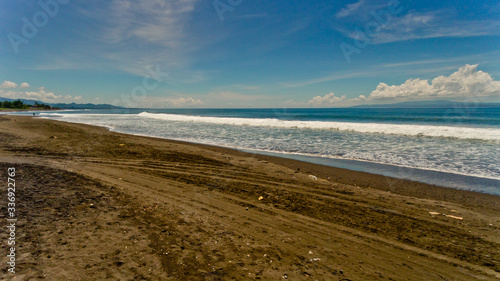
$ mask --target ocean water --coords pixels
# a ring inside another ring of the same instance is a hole
[[[469,108],[398,109],[371,109],[351,108],[329,109],[180,109],[176,110],[142,109],[68,111],[40,113],[41,117],[72,122],[104,126],[114,131],[222,146],[298,159],[306,161],[430,183],[500,195],[500,108]]]

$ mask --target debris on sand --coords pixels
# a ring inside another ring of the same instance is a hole
[[[57,136],[50,136],[51,139],[57,139]]]
[[[313,175],[311,175],[307,176],[313,180],[317,180],[317,177]]]
[[[262,197],[261,195],[258,199],[259,201],[264,199],[263,195]]]
[[[440,213],[439,212],[435,212],[431,211],[430,213],[429,211],[429,214],[434,215],[439,215]]]
[[[447,217],[460,220],[463,220],[463,217],[461,217],[450,215],[444,215]]]

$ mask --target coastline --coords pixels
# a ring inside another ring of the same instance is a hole
[[[153,270],[158,278],[175,277],[182,280],[201,280],[209,277],[234,278],[242,274],[265,279],[280,278],[286,275],[299,280],[310,276],[326,280],[339,280],[343,278],[370,280],[389,278],[400,280],[405,276],[434,280],[441,276],[464,281],[473,276],[492,280],[500,276],[500,220],[494,215],[500,213],[500,196],[454,189],[288,159],[244,152],[228,148],[112,132],[102,127],[21,116],[0,115],[1,161],[29,169],[37,166],[77,174],[102,185],[100,192],[117,195],[121,199],[111,204],[131,215],[123,220],[131,222],[129,231],[134,232],[140,226],[147,234],[137,242],[152,251],[147,258],[156,266]],[[168,232],[178,231],[173,241],[163,237],[165,225],[169,225]],[[224,250],[213,242],[214,235],[231,248]],[[111,266],[112,276],[126,270],[116,264]],[[155,212],[137,210],[161,209],[172,216],[163,217]],[[75,217],[88,210],[88,206],[75,212]],[[170,247],[169,257],[160,251]],[[191,242],[189,247],[185,245],[184,240]],[[73,249],[64,254],[70,257]],[[187,263],[197,266],[188,269]],[[26,259],[35,258],[33,254]]]
[[[403,131],[393,135],[389,132],[359,135],[348,132],[338,134],[333,131],[312,129],[311,133],[320,139],[313,141],[314,137],[305,136],[302,129],[288,131],[281,133],[272,124],[269,132],[276,141],[261,141],[251,135],[269,134],[260,126],[237,126],[229,131],[227,136],[218,136],[217,130],[219,121],[205,115],[203,109],[195,115],[208,119],[203,122],[185,123],[175,121],[177,114],[181,114],[179,118],[186,121],[192,118],[177,110],[174,116],[160,110],[150,116],[142,116],[145,112],[137,109],[133,112],[127,112],[125,120],[111,114],[109,119],[104,115],[79,115],[65,114],[49,116],[50,112],[40,117],[76,123],[103,126],[115,132],[205,144],[225,147],[253,153],[292,159],[350,170],[382,175],[392,178],[405,179],[439,186],[499,195],[500,178],[495,170],[496,163],[493,159],[497,153],[487,139],[479,138],[485,141],[463,141],[459,138],[449,138],[442,136],[427,138],[426,133],[416,138],[409,138]],[[330,144],[329,137],[337,136],[345,139],[343,145],[335,145],[337,139]],[[215,111],[209,114],[216,116],[227,114],[234,117],[239,115],[230,112],[224,113]],[[359,150],[357,137],[362,137],[363,149]],[[437,126],[426,126],[427,133],[433,132]],[[193,134],[187,133],[182,124],[188,125]],[[388,138],[388,146],[376,145]],[[470,146],[479,152],[471,154]],[[293,135],[295,140],[283,141]],[[103,110],[102,114],[108,114],[113,112]],[[404,144],[405,149],[398,148],[399,144]],[[136,122],[141,126],[128,126]],[[204,125],[205,121],[209,124],[205,131]],[[480,131],[470,135],[479,136]],[[446,131],[446,128],[439,128],[438,131]],[[274,113],[266,112],[263,117]],[[168,120],[163,122],[154,119]],[[246,116],[248,112],[239,114]],[[468,135],[461,131],[460,135]],[[201,130],[200,136],[196,131]],[[347,123],[353,125],[359,123]]]
[[[0,114],[4,113],[21,112],[37,112],[35,113],[43,112],[58,111],[62,111],[65,109],[0,109]]]
[[[333,173],[335,180],[347,184],[360,185],[413,196],[431,198],[436,195],[438,199],[454,197],[460,194],[464,198],[469,198],[468,191],[482,194],[500,196],[500,191],[496,191],[495,185],[500,183],[500,179],[447,172],[438,170],[406,167],[382,163],[358,160],[336,159],[300,154],[295,155],[269,151],[262,151],[236,147],[230,147],[186,141],[133,133],[121,132],[106,125],[97,125],[67,121],[60,121],[75,124],[83,124],[105,128],[116,133],[145,137],[193,145],[206,148],[226,149],[226,153],[234,153],[238,152],[247,153],[247,156],[257,155],[274,159],[276,164],[281,163],[286,167],[295,166],[299,169],[302,167],[307,170],[310,165],[318,166],[319,170],[328,172],[320,172],[326,179]],[[351,164],[337,166],[331,163],[335,161],[356,162],[364,164],[359,170]],[[443,190],[436,192],[436,188],[452,189],[447,191]],[[455,192],[457,190],[466,192],[464,194]],[[312,160],[301,160],[301,158],[311,158]],[[372,167],[377,165],[378,171]],[[368,180],[362,180],[365,178],[371,178]],[[443,197],[441,193],[447,194]],[[360,180],[353,180],[355,177]]]
[[[282,157],[249,152],[234,148],[230,148],[219,146],[182,141],[146,136],[138,136],[141,137],[168,141],[173,143],[186,144],[209,150],[242,157],[252,157],[264,162],[268,162],[307,174],[316,176],[334,183],[338,183],[366,188],[371,188],[403,195],[433,200],[447,200],[455,202],[470,204],[476,206],[496,206],[500,207],[500,196],[491,194],[436,185],[405,179],[390,177],[382,175],[319,164]],[[129,135],[123,133],[118,134]]]

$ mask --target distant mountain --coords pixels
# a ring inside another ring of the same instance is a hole
[[[63,103],[49,103],[36,100],[23,99],[19,99],[20,100],[26,104],[30,105],[34,105],[36,102],[49,105],[53,107],[57,107],[63,109],[114,109],[125,108],[108,104],[95,104],[89,103],[85,104],[69,103],[71,104]],[[18,99],[14,99],[4,98],[0,97],[0,101],[13,101],[18,100]]]
[[[123,108],[125,107],[121,107],[108,104],[94,104],[90,103],[82,104],[72,103],[68,104],[64,103],[46,103],[53,107],[57,107],[63,109],[116,109]]]
[[[43,103],[43,102],[35,100],[21,99],[18,100],[20,100],[24,103],[29,105],[33,105],[36,103],[34,102],[42,103]],[[12,101],[10,102],[17,100],[19,99],[15,99],[4,98],[0,97],[0,102],[7,101]]]
[[[443,100],[436,100],[434,101],[412,101],[389,104],[362,105],[353,106],[350,108],[468,108],[472,107],[487,108],[500,108],[500,103],[478,103],[468,102],[470,103],[462,102],[458,102]]]

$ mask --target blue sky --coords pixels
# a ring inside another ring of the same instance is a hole
[[[31,98],[48,102],[107,103],[133,107],[333,107],[375,103],[392,103],[401,101],[442,99],[464,101],[500,102],[500,3],[493,1],[319,1],[177,0],[138,0],[100,1],[57,0],[23,1],[0,2],[0,83],[0,96],[12,98]]]

